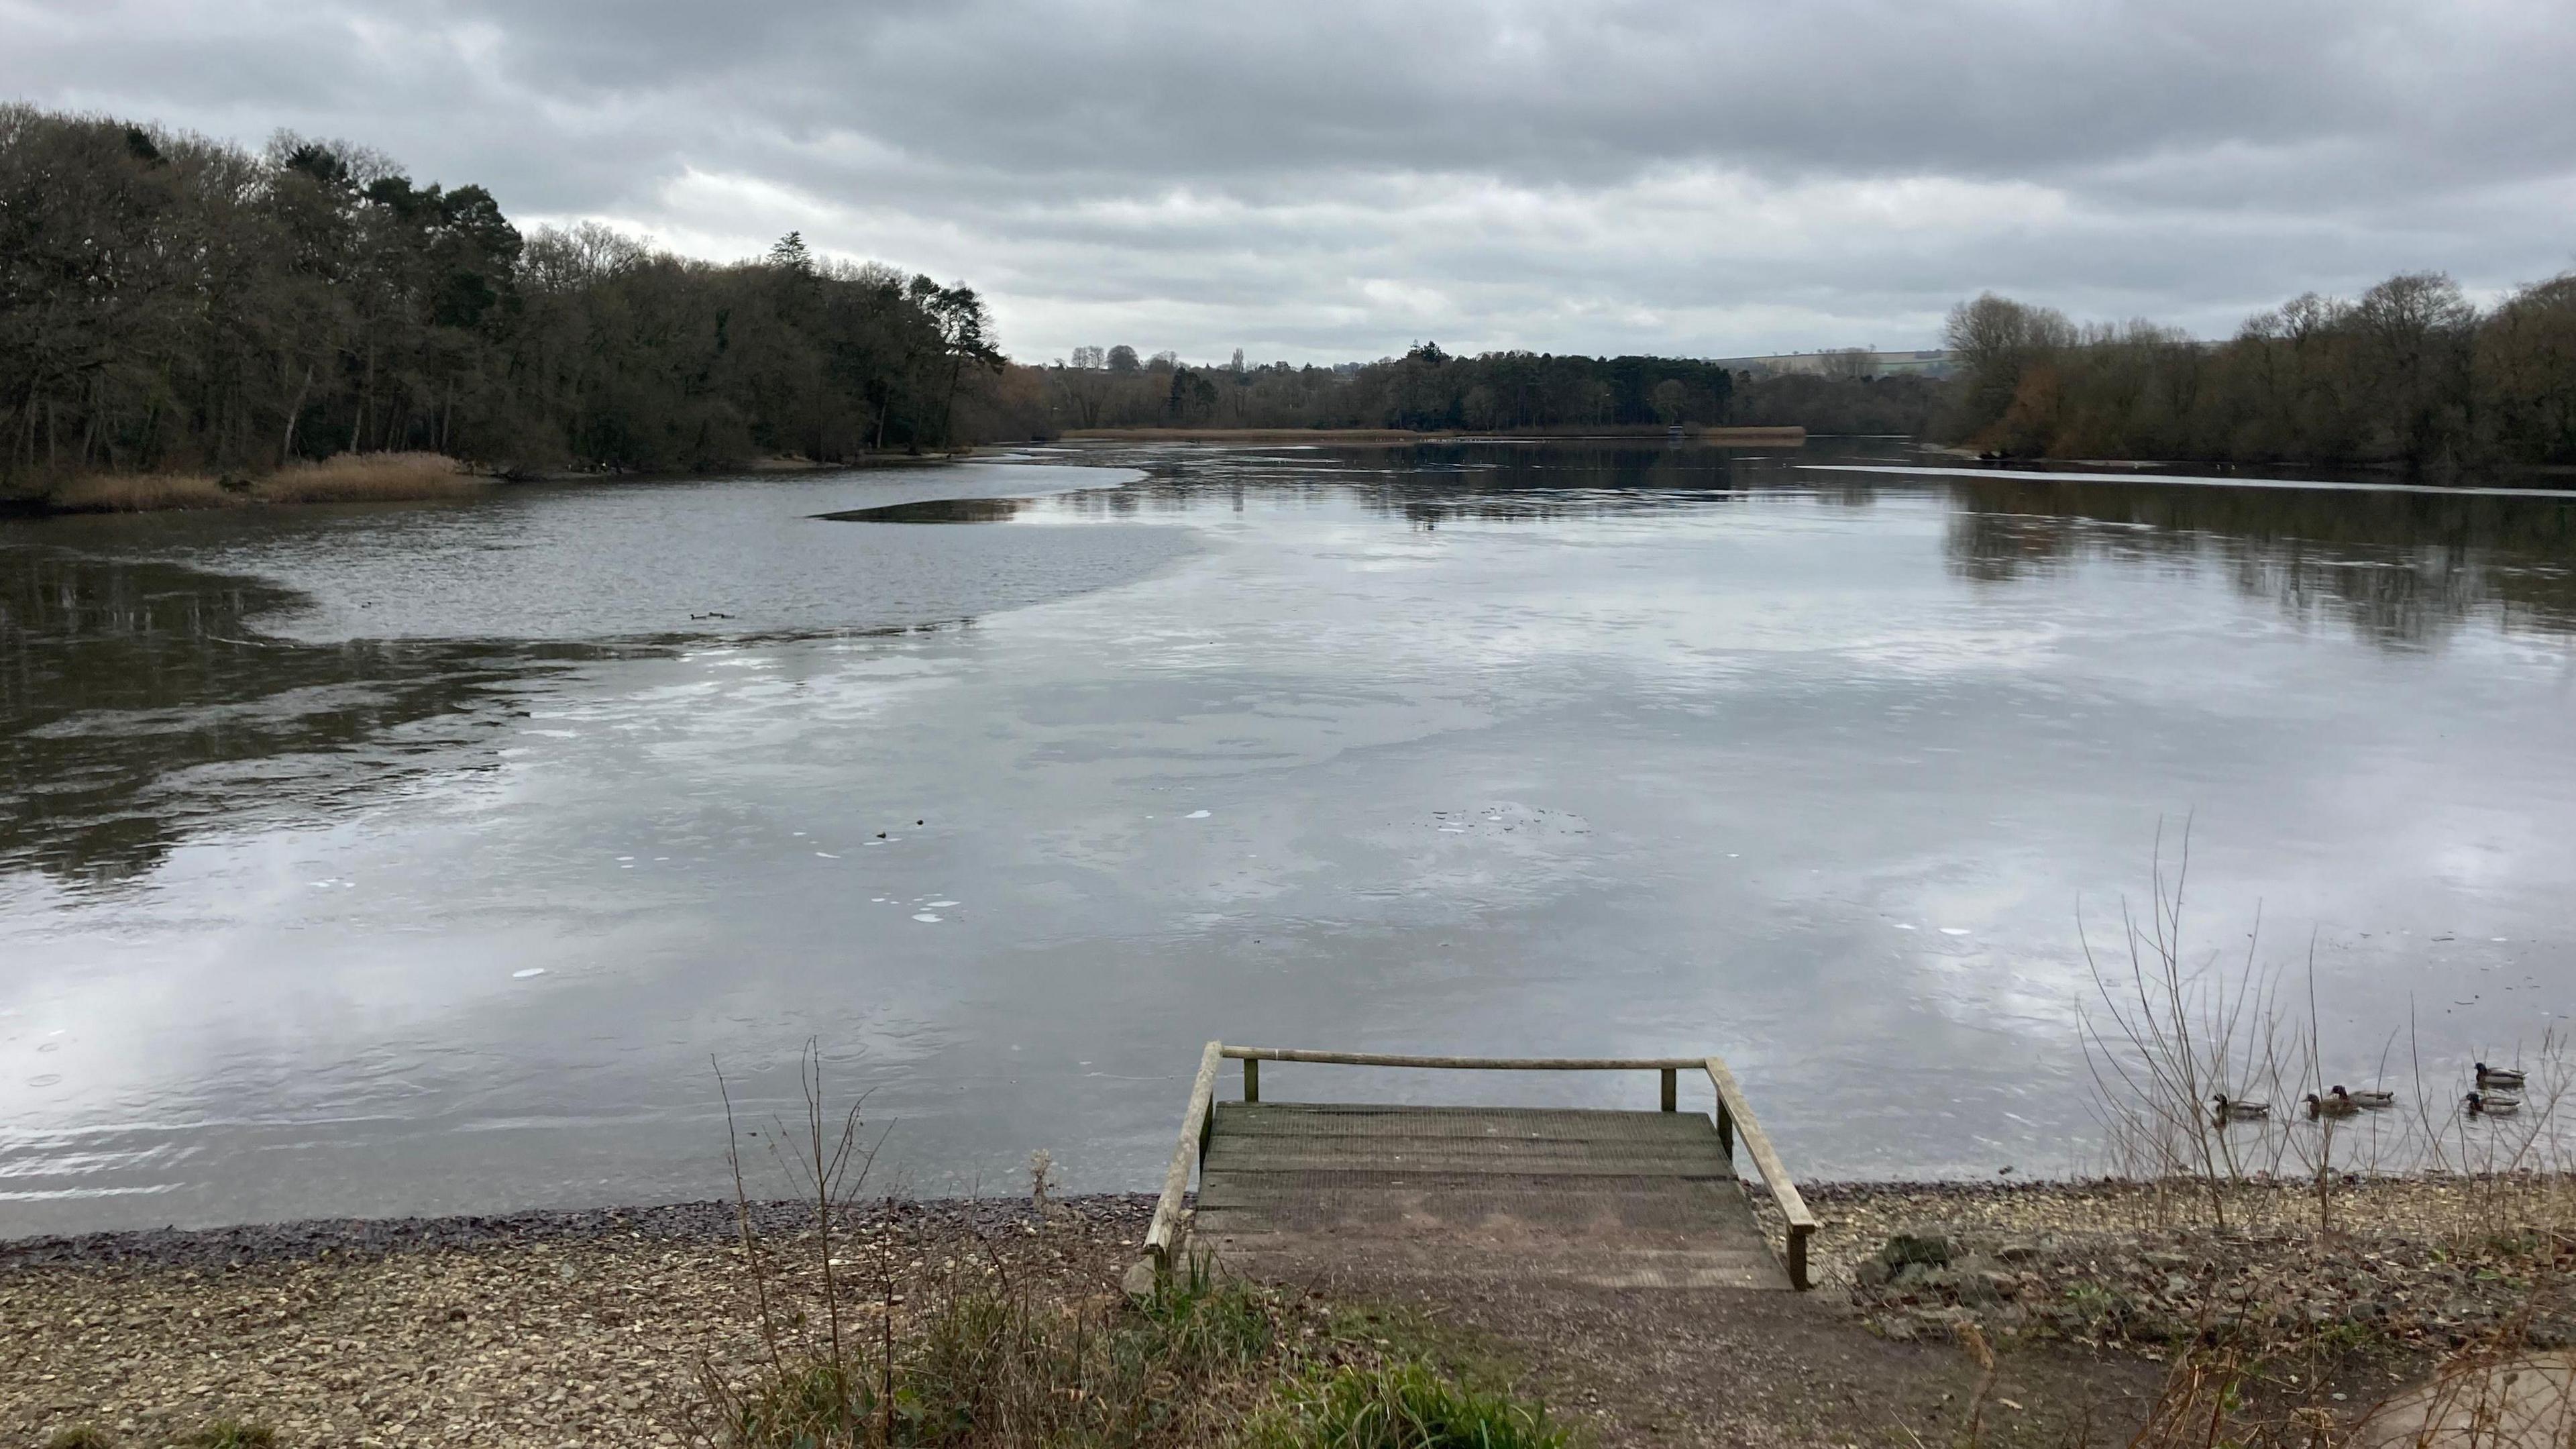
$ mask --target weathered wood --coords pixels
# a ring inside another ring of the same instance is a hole
[[[1216,1082],[1223,1051],[1221,1042],[1211,1040],[1205,1047],[1179,1137],[1147,1237],[1146,1244],[1158,1273],[1170,1274],[1180,1231],[1180,1217],[1193,1166],[1205,1151]]]
[[[1675,1070],[1697,1068],[1703,1064],[1701,1058],[1525,1058],[1418,1056],[1225,1046],[1222,1053],[1228,1058],[1364,1066],[1476,1070]]]
[[[1254,1271],[1361,1266],[1431,1272],[1460,1280],[1559,1281],[1651,1287],[1789,1288],[1781,1263],[1766,1243],[1707,1116],[1645,1110],[1225,1102],[1213,1106],[1189,1248]]]
[[[1807,1262],[1808,1239],[1817,1225],[1771,1143],[1752,1112],[1730,1070],[1718,1057],[1710,1056],[1703,1064],[1718,1094],[1722,1123],[1730,1119],[1787,1223],[1788,1270],[1793,1286],[1802,1291],[1811,1287]]]
[[[1525,1058],[1424,1056],[1231,1046],[1209,1042],[1147,1240],[1152,1271],[1169,1274],[1181,1250],[1182,1206],[1195,1168],[1200,1178],[1200,1233],[1257,1253],[1380,1253],[1405,1242],[1426,1250],[1439,1241],[1483,1259],[1473,1271],[1523,1276],[1573,1273],[1588,1282],[1626,1281],[1604,1265],[1621,1253],[1679,1253],[1664,1266],[1635,1269],[1639,1285],[1811,1287],[1807,1242],[1817,1225],[1729,1070],[1720,1058]],[[1404,1068],[1528,1071],[1657,1071],[1660,1111],[1260,1103],[1260,1061]],[[1733,1151],[1739,1136],[1788,1224],[1785,1274],[1747,1267],[1747,1249],[1769,1253],[1734,1178]],[[1711,1118],[1678,1114],[1678,1076],[1685,1067],[1706,1071],[1718,1098]],[[1228,1058],[1244,1062],[1244,1102],[1220,1107],[1214,1100],[1215,1075]]]

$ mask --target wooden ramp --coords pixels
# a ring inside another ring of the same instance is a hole
[[[1343,1269],[1436,1274],[1445,1278],[1573,1281],[1617,1287],[1804,1288],[1806,1238],[1814,1223],[1717,1059],[1490,1059],[1386,1057],[1209,1044],[1149,1241],[1157,1271],[1167,1271],[1184,1255],[1209,1255],[1223,1266],[1272,1278]],[[1265,1060],[1509,1070],[1654,1070],[1662,1079],[1662,1111],[1267,1102],[1260,1100],[1258,1064]],[[1786,1260],[1764,1239],[1733,1166],[1733,1146],[1740,1135],[1789,1223]],[[1709,1115],[1676,1110],[1676,1076],[1704,1071],[1718,1092]],[[1217,1066],[1228,1057],[1244,1061],[1246,1101],[1215,1102]],[[1200,1182],[1195,1215],[1181,1213],[1192,1166]]]

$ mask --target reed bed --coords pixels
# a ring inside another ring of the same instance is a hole
[[[241,491],[225,489],[214,475],[122,473],[85,475],[65,482],[43,497],[45,506],[54,512],[77,513],[134,512],[232,507],[248,501]]]
[[[253,492],[259,500],[275,503],[300,503],[421,500],[472,496],[490,486],[485,480],[466,473],[456,460],[429,451],[364,454],[343,454],[314,463],[297,463],[254,484]]]
[[[45,507],[60,513],[105,513],[224,508],[260,504],[295,504],[452,499],[474,496],[491,486],[488,480],[467,471],[458,461],[429,451],[339,455],[316,462],[298,462],[258,479],[186,473],[120,473],[83,475],[63,482],[44,497]]]

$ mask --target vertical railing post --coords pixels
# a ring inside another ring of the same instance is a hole
[[[1248,1103],[1258,1103],[1259,1099],[1258,1059],[1246,1056],[1243,1060],[1243,1100]]]
[[[1677,1072],[1675,1068],[1666,1067],[1660,1070],[1660,1110],[1671,1114],[1677,1110]]]
[[[1731,1113],[1722,1097],[1717,1106],[1716,1121],[1722,1151],[1731,1165],[1734,1151],[1734,1125]]]

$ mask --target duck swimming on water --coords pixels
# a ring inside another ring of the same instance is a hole
[[[2383,1110],[2393,1107],[2396,1098],[2392,1090],[2366,1090],[2359,1092],[2348,1092],[2341,1084],[2331,1088],[2330,1096],[2337,1099],[2348,1100],[2356,1109],[2372,1111]]]
[[[2213,1096],[2214,1118],[2221,1125],[2230,1122],[2256,1121],[2267,1118],[2270,1110],[2268,1103],[2237,1100],[2221,1094]]]
[[[2337,1088],[2333,1093],[2322,1097],[2314,1092],[2304,1098],[2309,1119],[2350,1117],[2356,1115],[2360,1109],[2350,1095]]]
[[[2510,1116],[2518,1112],[2521,1104],[2518,1098],[2503,1094],[2471,1092],[2465,1098],[2468,1113],[2473,1116]]]
[[[2481,1060],[2475,1064],[2476,1085],[2482,1091],[2493,1088],[2520,1090],[2526,1084],[2526,1072],[2516,1069],[2491,1068]]]

